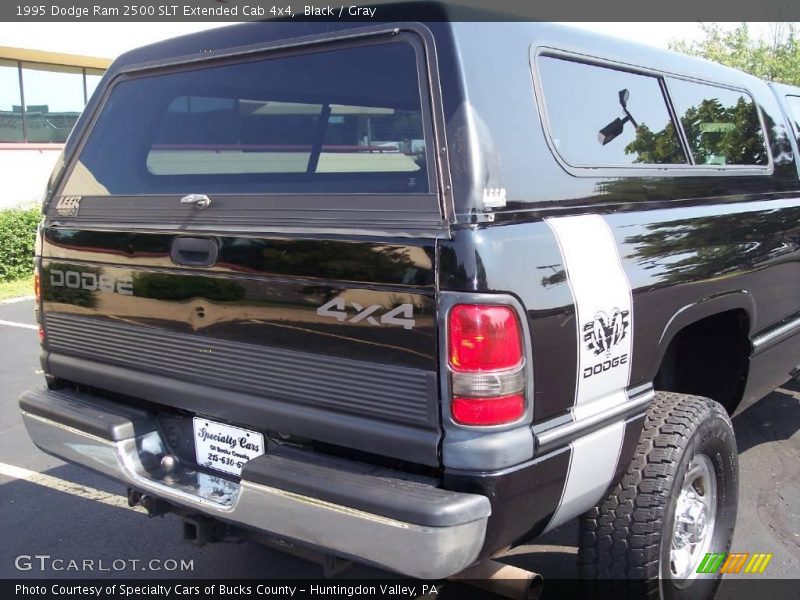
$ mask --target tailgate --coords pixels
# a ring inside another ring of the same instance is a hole
[[[104,85],[105,100],[90,131],[85,131],[46,213],[41,262],[46,370],[56,377],[263,431],[302,438],[429,465],[438,465],[439,417],[436,366],[435,238],[444,230],[433,171],[425,86],[418,70],[419,41],[396,36],[324,51],[212,65],[150,76],[121,77]]]

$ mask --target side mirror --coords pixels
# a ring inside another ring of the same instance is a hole
[[[624,126],[627,122],[631,122],[634,127],[638,128],[638,124],[630,113],[627,108],[627,104],[630,94],[628,89],[623,89],[618,92],[619,102],[626,116],[625,119],[617,118],[601,129],[598,133],[598,140],[602,145],[606,145],[620,135],[624,131]]]
[[[623,89],[618,92],[619,96],[619,102],[623,109],[627,109],[627,104],[630,94],[628,89]]]
[[[598,131],[598,140],[602,145],[606,145],[620,135],[624,131],[624,126],[628,119],[623,119],[617,118]]]

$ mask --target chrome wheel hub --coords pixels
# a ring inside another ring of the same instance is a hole
[[[716,512],[716,481],[712,463],[706,455],[698,454],[691,461],[676,503],[670,552],[670,570],[673,578],[681,580],[689,580],[697,576],[697,566],[708,551],[713,536]]]
[[[682,493],[679,498],[676,513],[676,522],[674,538],[676,548],[682,548],[688,545],[701,543],[704,539],[707,527],[707,507],[697,496],[693,491],[686,493]]]

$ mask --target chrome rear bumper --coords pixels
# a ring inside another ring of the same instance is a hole
[[[115,410],[103,411],[112,404],[102,398],[95,404],[83,394],[74,399],[67,393],[38,389],[27,392],[20,400],[23,419],[31,439],[43,451],[98,472],[136,490],[221,520],[310,545],[334,554],[372,564],[414,577],[436,579],[456,574],[476,562],[483,543],[490,509],[488,498],[456,493],[473,506],[462,523],[450,513],[447,526],[436,527],[408,522],[313,497],[242,479],[239,483],[180,466],[166,474],[157,466],[167,450],[154,420],[151,427],[141,421],[129,424]],[[46,415],[34,407],[45,400],[49,403]],[[105,425],[112,434],[98,435]],[[86,424],[87,419],[101,419],[92,426]],[[440,490],[431,486],[429,492],[436,493]]]

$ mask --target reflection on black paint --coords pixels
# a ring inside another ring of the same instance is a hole
[[[47,228],[44,233],[47,241],[57,246],[77,250],[117,254],[129,256],[146,255],[169,255],[169,242],[172,236],[124,232],[115,232],[83,230],[57,229]]]
[[[202,298],[219,302],[233,302],[243,300],[246,295],[245,287],[235,281],[218,278],[198,276],[189,276],[160,273],[134,273],[133,278],[133,291],[135,296],[139,297],[173,301],[183,301],[195,298]]]
[[[541,279],[541,285],[544,287],[550,287],[566,282],[566,271],[560,263],[555,265],[538,266],[537,269],[548,270],[552,270],[552,274],[543,276]]]
[[[645,232],[631,235],[624,241],[634,249],[629,257],[639,262],[642,268],[650,270],[657,269],[663,282],[668,283],[705,280],[727,274],[754,268],[762,261],[797,248],[797,232],[793,231],[800,220],[800,208],[795,207],[781,210],[768,210],[691,218],[645,225]]]
[[[62,303],[89,308],[94,308],[97,303],[98,289],[88,289],[88,287],[96,287],[98,278],[102,273],[102,268],[56,263],[52,263],[43,267],[41,275],[41,288],[42,298],[46,301]],[[79,275],[72,278],[77,285],[68,287],[66,283],[66,273],[75,273]],[[93,286],[85,286],[84,279],[90,282],[94,282]]]
[[[371,244],[357,244],[342,242],[315,240],[256,240],[234,239],[225,241],[220,252],[220,262],[239,265],[251,270],[298,276],[319,277],[322,272],[326,278],[354,281],[359,280],[376,281],[385,280],[410,285],[430,285],[432,281],[432,256],[428,265],[421,265],[412,260],[406,247]]]
[[[332,240],[247,238],[231,236],[217,236],[220,246],[217,269],[256,274],[276,275],[414,286],[432,286],[434,282],[433,266],[434,256],[433,246],[418,246],[399,243],[357,242]],[[173,235],[158,233],[84,231],[48,228],[45,232],[46,241],[59,248],[69,249],[73,257],[98,260],[90,254],[113,254],[121,264],[137,258],[136,265],[143,264],[142,259],[161,259],[169,257]],[[76,252],[88,253],[86,257],[79,257]],[[159,263],[152,266],[165,266]]]

